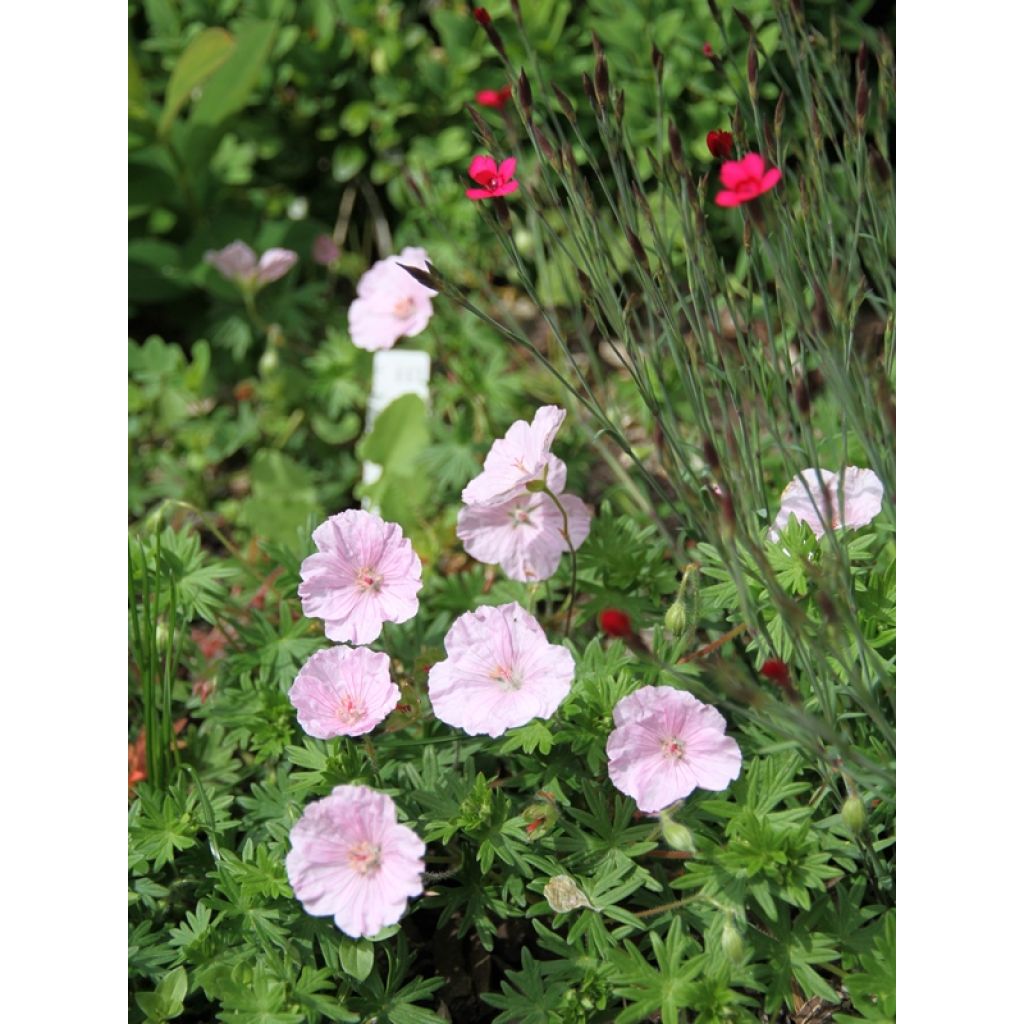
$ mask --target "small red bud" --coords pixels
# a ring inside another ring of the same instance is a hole
[[[491,24],[491,18],[485,7],[476,7],[473,11],[473,17],[480,25],[485,26]]]
[[[714,51],[712,46],[709,42],[705,42],[702,47],[702,53],[706,58],[711,59],[714,55]]]
[[[632,635],[632,627],[630,618],[626,613],[618,609],[610,608],[602,610],[599,614],[598,620],[601,630],[609,636],[618,637],[626,637]]]
[[[731,132],[725,131],[712,131],[708,133],[706,141],[709,150],[714,158],[727,158],[731,156],[733,145],[733,136]]]

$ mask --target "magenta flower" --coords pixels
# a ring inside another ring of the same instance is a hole
[[[428,677],[428,693],[437,719],[475,735],[486,734],[493,738],[536,717],[549,718],[570,691],[575,669],[571,653],[564,647],[550,644],[536,619],[515,602],[499,606],[486,606],[459,616],[445,637],[446,660],[432,665]]]
[[[318,550],[303,561],[300,571],[302,581],[298,591],[306,617],[324,619],[326,635],[333,640],[361,645],[373,642],[380,634],[383,622],[405,622],[417,613],[419,605],[417,594],[421,587],[421,562],[398,524],[385,522],[375,514],[360,510],[348,510],[331,517],[314,531],[313,538]]]
[[[547,494],[525,492],[499,505],[469,505],[460,510],[456,534],[463,542],[466,552],[479,561],[490,564],[498,564],[510,578],[524,582],[533,582],[548,579],[556,571],[561,555],[569,550],[563,530],[563,516]],[[572,546],[577,550],[589,534],[591,513],[579,498],[570,494],[560,494],[559,499],[567,513]]]
[[[491,156],[474,156],[467,173],[481,187],[466,189],[466,196],[473,200],[480,200],[499,197],[515,192],[518,188],[518,183],[514,178],[516,166],[516,159],[512,157],[505,159],[499,166]]]
[[[258,289],[284,276],[298,260],[298,255],[293,251],[281,248],[272,248],[263,253],[258,260],[254,251],[244,242],[237,240],[218,251],[208,250],[204,256],[205,261],[213,266],[226,278],[243,287]]]
[[[560,493],[565,486],[566,470],[564,463],[549,451],[554,437],[565,418],[566,411],[556,406],[544,406],[537,410],[532,423],[521,420],[514,422],[503,438],[494,442],[485,460],[483,472],[467,484],[462,493],[462,500],[467,504],[495,505],[504,503],[523,493],[527,483],[544,478],[546,470],[548,487],[555,493]]]
[[[353,938],[372,936],[401,919],[409,899],[422,893],[425,845],[412,829],[397,822],[395,804],[389,796],[364,786],[336,786],[330,795],[307,806],[290,833],[291,848],[285,860],[288,879],[304,910],[314,917],[333,916],[337,928]]]
[[[826,532],[826,522],[830,523],[833,530],[843,527],[857,529],[870,523],[881,511],[884,486],[875,473],[869,469],[847,467],[843,472],[842,502],[840,498],[840,480],[836,473],[821,469],[821,483],[815,468],[806,469],[793,478],[782,492],[780,510],[769,533],[769,539],[776,541],[792,515],[809,525],[817,538],[821,538]]]
[[[400,337],[414,337],[425,329],[433,313],[431,298],[437,293],[421,284],[398,264],[403,264],[427,270],[427,253],[423,248],[407,247],[399,254],[377,262],[361,278],[357,286],[357,296],[348,310],[348,325],[353,344],[365,350],[391,349]]]
[[[635,799],[639,810],[650,813],[656,812],[686,797],[697,787],[720,792],[739,776],[742,758],[737,742],[725,735],[726,721],[719,712],[687,692],[668,686],[645,686],[620,700],[613,711],[615,726],[606,744],[611,780],[617,789]]]
[[[357,736],[371,731],[393,710],[399,701],[400,691],[390,678],[388,654],[342,645],[317,651],[305,662],[287,695],[298,712],[298,720],[305,732],[317,738],[326,739],[342,735]]]
[[[476,92],[475,97],[477,103],[482,106],[502,110],[511,97],[511,85],[504,85],[498,90],[487,89]]]
[[[720,177],[725,189],[717,194],[715,201],[721,207],[733,207],[750,201],[771,189],[781,180],[781,171],[776,168],[766,170],[763,158],[758,153],[749,153],[740,161],[725,161],[721,166]]]

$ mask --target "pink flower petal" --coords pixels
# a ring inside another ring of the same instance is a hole
[[[740,204],[742,200],[736,192],[730,191],[721,191],[716,195],[715,200],[716,204],[722,207],[734,207]]]
[[[486,184],[489,180],[497,175],[498,170],[496,162],[493,157],[477,155],[473,158],[469,167],[468,174],[473,180],[480,184]]]
[[[499,197],[513,193],[518,190],[518,182],[513,180],[500,185],[489,194],[493,197]]]
[[[273,282],[284,276],[298,261],[298,254],[293,251],[281,248],[273,248],[266,251],[260,258],[257,269],[256,278],[257,283],[262,286]]]
[[[743,177],[759,179],[764,175],[764,160],[758,153],[752,152],[744,157],[740,162],[743,172]]]
[[[515,174],[517,161],[515,157],[508,157],[498,167],[498,176],[506,180],[513,178]]]
[[[782,174],[781,170],[776,168],[772,168],[765,173],[761,180],[761,193],[765,192],[771,189],[781,180]]]

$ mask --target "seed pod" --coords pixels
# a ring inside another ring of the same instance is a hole
[[[716,0],[707,0],[709,11],[713,19],[716,23],[721,24],[722,19],[720,11],[715,1]]]
[[[520,104],[523,109],[524,116],[527,120],[531,117],[532,111],[532,90],[524,69],[521,69],[518,84],[518,95]]]
[[[519,0],[510,0],[510,4],[515,18],[519,27],[522,28],[523,26],[522,12],[521,12]]]
[[[614,103],[614,115],[617,123],[621,126],[624,114],[625,98],[625,94],[624,90],[619,90],[615,96]]]
[[[610,91],[610,84],[607,61],[602,51],[595,62],[594,81],[594,85],[595,91],[599,105],[602,110],[606,107],[609,99]]]
[[[487,21],[481,23],[488,38],[495,50],[507,61],[508,59],[506,50],[499,34],[488,16]]]
[[[582,76],[582,85],[585,97],[596,112],[597,109],[597,100],[593,81],[587,73],[583,71]]]
[[[748,89],[752,102],[755,102],[757,97],[758,73],[757,51],[754,37],[752,34],[748,43],[747,68]]]
[[[664,64],[664,56],[656,45],[652,45],[651,59],[656,78],[659,83],[663,80]]]
[[[427,265],[428,269],[424,270],[418,267],[405,265],[401,263],[397,264],[419,283],[424,286],[440,293],[444,291],[444,281],[438,276],[434,270],[433,265],[428,262]]]
[[[567,96],[557,85],[552,85],[553,91],[565,117],[574,125],[576,124],[576,114],[571,102]]]
[[[557,168],[561,170],[559,155],[552,145],[540,126],[531,124],[530,130],[539,148],[548,161]]]
[[[585,295],[589,296],[593,294],[593,286],[590,277],[581,269],[577,268],[577,276],[581,289]]]
[[[751,37],[755,32],[753,24],[747,16],[739,9],[735,9],[733,13],[736,18],[742,27]]]
[[[627,226],[625,229],[626,237],[635,257],[642,268],[649,271],[649,266],[646,251],[640,240],[634,232]]]

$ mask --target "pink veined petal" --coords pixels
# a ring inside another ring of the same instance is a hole
[[[791,516],[795,515],[798,520],[807,523],[819,539],[825,532],[824,518],[831,512],[834,516],[838,511],[834,490],[835,474],[827,470],[821,470],[820,480],[817,472],[813,467],[799,472],[786,486],[782,492],[779,511],[769,535],[772,540],[777,540],[779,534],[787,525]]]
[[[382,313],[371,308],[367,300],[357,298],[349,308],[348,319],[349,332],[353,344],[364,350],[373,351],[392,348],[402,333],[401,326],[394,316],[388,313]]]
[[[738,745],[734,739],[714,730],[702,729],[686,739],[684,761],[691,767],[699,787],[712,791],[720,791],[726,789],[731,782],[738,778],[742,763],[742,756]]]
[[[492,198],[496,193],[489,189],[479,188],[468,188],[465,193],[469,199],[477,201],[485,199]]]
[[[494,197],[499,197],[513,193],[518,190],[518,181],[512,180],[500,185],[489,194]]]
[[[733,207],[738,206],[741,202],[739,195],[733,191],[721,191],[715,196],[715,203],[721,207]]]
[[[473,158],[468,169],[468,176],[478,183],[483,184],[491,178],[496,176],[498,168],[496,162],[493,157],[478,155]]]
[[[771,189],[781,180],[782,174],[781,170],[776,168],[772,168],[765,173],[761,180],[761,193],[765,192]]]
[[[273,282],[284,276],[298,261],[298,254],[294,251],[282,248],[273,248],[266,251],[260,258],[257,269],[256,280],[262,286]]]
[[[739,163],[743,169],[743,176],[757,179],[761,178],[764,173],[764,161],[760,154],[752,152],[747,154]]]
[[[345,619],[325,619],[325,632],[328,638],[336,641],[362,645],[372,643],[379,637],[383,624],[383,619],[378,608],[376,599],[371,595],[361,593],[353,602],[351,611]]]
[[[514,178],[516,167],[517,162],[515,157],[508,157],[498,167],[498,176],[507,180]]]
[[[845,526],[855,529],[869,524],[881,511],[884,493],[884,487],[880,479],[872,470],[855,467],[847,467],[843,474],[842,518]],[[838,478],[832,482],[831,487],[836,493],[835,504],[839,506],[838,487]]]
[[[257,256],[250,246],[240,240],[236,240],[220,250],[208,250],[204,256],[205,261],[211,264],[226,278],[239,281],[249,278],[255,273],[257,262]]]

